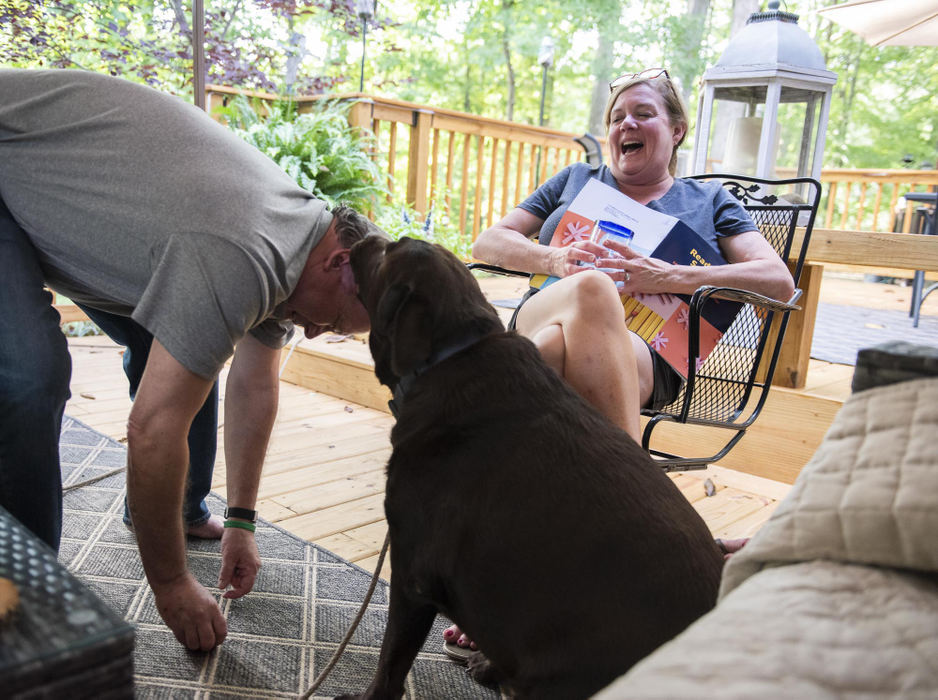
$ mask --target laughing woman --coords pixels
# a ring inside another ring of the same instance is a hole
[[[512,321],[512,326],[535,343],[546,361],[580,394],[637,440],[641,407],[660,408],[675,399],[683,379],[638,336],[626,329],[620,293],[692,293],[703,284],[747,289],[777,299],[788,299],[794,291],[794,282],[785,264],[758,230],[741,205],[717,183],[675,178],[677,152],[688,131],[687,111],[666,70],[655,69],[615,79],[605,111],[609,164],[593,168],[584,162],[570,165],[554,176],[496,224],[481,233],[472,250],[475,258],[504,267],[563,278],[540,292],[528,292]],[[605,249],[587,240],[560,247],[550,245],[555,229],[570,203],[590,179],[597,179],[650,208],[680,219],[721,251],[729,265],[712,267],[673,265],[610,243],[609,248],[625,257],[603,260],[604,273],[583,266],[609,254]]]
[[[515,313],[510,326],[533,341],[547,362],[602,413],[638,441],[640,408],[660,408],[677,398],[683,379],[639,337],[626,328],[620,293],[692,293],[702,285],[727,286],[750,290],[777,299],[789,299],[795,287],[788,269],[742,207],[719,183],[675,178],[677,152],[689,129],[687,111],[666,70],[653,69],[615,79],[605,111],[609,166],[578,163],[564,168],[491,228],[482,231],[473,248],[475,258],[507,268],[563,278],[541,291],[530,290]],[[709,267],[676,265],[644,256],[610,241],[609,248],[624,257],[611,259],[607,250],[587,240],[560,247],[550,245],[555,229],[571,202],[590,179],[597,179],[654,210],[679,218],[720,251],[729,264]],[[476,646],[453,625],[444,632],[445,650],[455,658],[465,658]],[[743,538],[720,543],[727,557],[746,543]],[[603,272],[579,265],[600,260]]]

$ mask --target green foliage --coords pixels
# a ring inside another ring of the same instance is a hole
[[[548,126],[578,133],[590,128],[591,102],[603,102],[603,83],[616,75],[664,65],[681,81],[691,111],[696,107],[701,74],[718,60],[730,37],[734,8],[747,6],[740,0],[543,0],[426,0],[414,3],[377,3],[378,14],[366,27],[365,91],[382,96],[492,117],[537,124],[543,72],[537,61],[538,46],[544,36],[551,36],[556,46],[555,64],[547,71],[546,111]],[[873,47],[814,11],[834,0],[787,0],[782,9],[800,15],[799,24],[819,45],[830,70],[838,74],[830,111],[824,166],[892,168],[936,163],[938,137],[938,47]],[[191,2],[187,0],[0,0],[0,65],[30,67],[75,67],[125,76],[177,94],[191,94]],[[207,81],[286,94],[357,90],[362,47],[362,26],[350,0],[216,0],[205,4]],[[796,115],[782,118],[792,132],[797,132]],[[285,162],[299,178],[304,168]]]
[[[127,77],[174,92],[181,92],[191,73],[191,63],[186,60],[187,39],[175,29],[172,9],[164,2],[120,2],[116,0],[48,0],[42,3],[31,0],[0,0],[0,65],[30,68],[77,68]]]
[[[239,97],[218,112],[238,135],[272,159],[302,187],[333,206],[344,204],[360,211],[369,210],[387,190],[381,185],[381,173],[369,154],[372,150],[372,135],[348,125],[348,104],[332,100],[322,100],[315,103],[312,112],[298,114],[295,102],[285,100],[273,102],[266,117],[260,115],[267,110],[262,103]]]
[[[185,0],[0,0],[0,65],[30,68],[79,68],[124,77],[176,94],[191,96],[193,75],[192,29],[192,2]],[[207,82],[277,92],[318,93],[333,86],[339,79],[322,75],[322,66],[305,63],[300,34],[294,32],[294,25],[314,15],[330,18],[337,42],[344,29],[344,40],[350,40],[348,22],[353,16],[352,8],[343,3],[318,0],[218,0],[204,4],[204,50]]]
[[[462,259],[467,260],[471,258],[471,241],[461,233],[458,226],[435,203],[431,203],[428,214],[423,217],[415,211],[413,207],[407,203],[402,195],[396,193],[389,202],[385,202],[375,211],[375,223],[386,232],[395,241],[404,236],[424,240],[442,245]],[[447,195],[440,193],[437,201],[442,201]]]
[[[833,92],[824,163],[825,167],[871,168],[934,167],[938,156],[938,72],[934,67],[938,60],[938,47],[872,47],[855,34],[812,11],[832,3],[827,0],[802,0],[797,10],[803,15],[799,23],[814,39],[823,52],[828,69],[839,76]]]

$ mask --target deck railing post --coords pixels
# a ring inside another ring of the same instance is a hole
[[[823,265],[807,262],[803,267],[798,286],[802,289],[803,293],[798,303],[802,308],[801,312],[790,314],[785,336],[783,340],[772,384],[776,386],[797,389],[805,388],[818,305],[820,297],[820,288],[823,271]],[[776,327],[773,332],[778,332]]]
[[[349,110],[348,121],[351,126],[360,128],[365,130],[372,131],[372,116],[374,104],[371,100],[367,100],[357,99],[352,102]]]
[[[412,205],[417,213],[422,216],[428,212],[428,182],[429,176],[430,134],[432,129],[433,113],[429,110],[419,109],[414,111],[414,116],[410,134],[407,170],[407,202]]]

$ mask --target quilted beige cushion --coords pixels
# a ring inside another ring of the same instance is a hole
[[[721,597],[766,566],[817,559],[868,564],[932,572],[938,571],[938,379],[923,379],[870,389],[851,396],[837,415],[821,445],[775,512],[750,543],[726,565],[721,589]]]
[[[866,390],[848,398],[823,442],[775,513],[743,550],[732,557],[726,567],[718,607],[641,662],[595,697],[607,700],[646,698],[691,699],[811,698],[938,699],[938,443],[938,379],[922,379]]]
[[[932,700],[938,696],[938,584],[921,576],[873,567],[814,561],[764,570],[745,581],[711,612],[641,662],[595,697],[599,700],[680,699],[759,700],[781,698],[804,700],[847,698],[867,700]]]

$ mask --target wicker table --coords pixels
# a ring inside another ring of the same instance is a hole
[[[134,629],[58,563],[55,553],[0,507],[0,577],[11,579],[19,590],[20,608],[0,626],[0,696],[13,699],[54,698],[133,698],[133,663]]]

